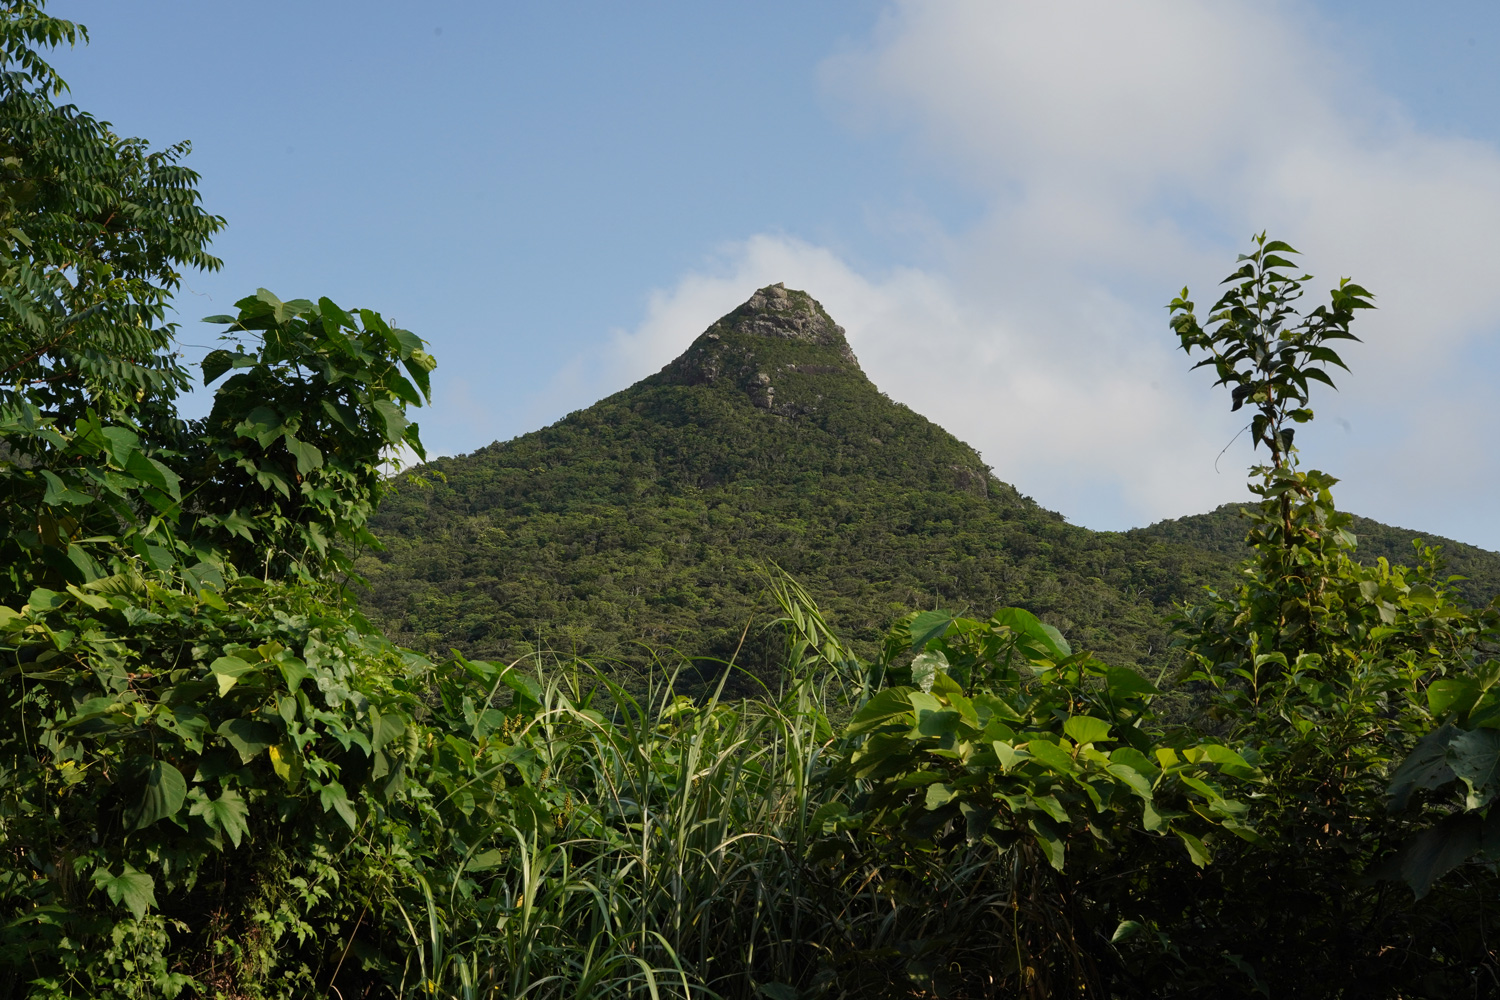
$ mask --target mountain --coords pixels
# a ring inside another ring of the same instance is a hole
[[[1168,640],[1163,612],[1207,586],[1230,584],[1243,532],[1228,509],[1125,533],[1095,532],[1069,524],[994,476],[972,448],[881,392],[862,372],[842,329],[810,295],[777,284],[764,288],[713,325],[662,371],[542,430],[423,467],[384,501],[373,526],[388,547],[360,562],[370,584],[365,606],[396,641],[424,650],[455,647],[474,657],[505,658],[540,648],[637,663],[662,646],[766,669],[775,665],[781,637],[762,628],[776,612],[765,596],[762,567],[774,561],[804,584],[839,631],[857,643],[873,643],[892,619],[910,610],[940,607],[986,614],[1003,605],[1026,607],[1111,662],[1144,666],[1160,662]],[[1490,560],[1487,579],[1500,580],[1500,555],[1479,553]]]
[[[1500,554],[1437,535],[1387,525],[1354,514],[1352,530],[1358,541],[1356,552],[1361,561],[1370,564],[1383,557],[1391,563],[1411,565],[1417,557],[1412,544],[1418,540],[1427,545],[1440,547],[1439,562],[1446,574],[1464,578],[1455,582],[1455,589],[1472,605],[1486,604],[1500,594]],[[1212,512],[1159,522],[1148,527],[1130,530],[1126,535],[1134,539],[1186,546],[1222,557],[1230,567],[1244,555],[1245,524],[1240,514],[1242,504],[1226,504]]]

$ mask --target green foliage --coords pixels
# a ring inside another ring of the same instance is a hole
[[[1004,609],[986,623],[934,612],[918,615],[892,632],[900,641],[910,634],[914,660],[899,670],[876,663],[877,674],[909,683],[881,689],[854,715],[847,732],[865,739],[851,755],[845,774],[869,784],[861,809],[870,828],[894,831],[918,845],[953,837],[1040,852],[1052,867],[1062,872],[1068,843],[1082,850],[1114,851],[1117,838],[1131,830],[1178,835],[1197,864],[1207,863],[1204,822],[1255,839],[1254,831],[1242,821],[1248,806],[1226,796],[1215,783],[1221,766],[1236,779],[1256,778],[1255,768],[1232,750],[1217,744],[1162,743],[1150,732],[1152,685],[1129,668],[1109,667],[1086,653],[1073,654],[1055,631],[1020,609]]]
[[[1375,568],[1383,558],[1391,565],[1427,562],[1436,577],[1444,581],[1454,594],[1472,606],[1486,605],[1500,594],[1500,555],[1448,538],[1387,525],[1352,514],[1345,527],[1355,538],[1358,544],[1349,554],[1362,565]],[[1239,579],[1235,568],[1244,558],[1248,524],[1244,515],[1246,503],[1225,504],[1212,512],[1169,520],[1125,533],[1130,537],[1147,545],[1160,541],[1173,549],[1156,549],[1157,553],[1184,548],[1222,557],[1226,571],[1208,584],[1219,593],[1231,591]]]
[[[473,657],[512,659],[538,649],[561,649],[595,659],[645,664],[650,650],[672,647],[708,661],[731,658],[773,684],[783,651],[759,626],[777,613],[761,585],[760,566],[773,561],[799,580],[862,656],[873,656],[888,625],[908,612],[947,606],[966,613],[1006,606],[1026,608],[1115,666],[1144,666],[1153,677],[1169,661],[1171,608],[1211,587],[1222,593],[1235,587],[1246,531],[1237,516],[1216,517],[1208,533],[1171,525],[1123,533],[1092,532],[1066,523],[991,475],[971,448],[882,394],[861,372],[820,306],[803,296],[800,313],[830,332],[820,341],[767,333],[778,317],[766,289],[714,325],[662,372],[542,430],[423,467],[422,483],[401,483],[384,501],[371,526],[388,547],[363,559],[358,568],[372,582],[361,603],[394,640],[435,654],[454,647]],[[1500,555],[1449,544],[1454,570],[1472,576],[1466,592],[1476,601],[1500,594]],[[1361,521],[1361,559],[1383,551],[1396,561],[1411,553],[1411,534]]]
[[[1185,294],[1171,305],[1184,350],[1207,352],[1221,383],[1233,386],[1233,405],[1253,404],[1252,434],[1270,453],[1271,463],[1251,470],[1260,505],[1247,511],[1251,555],[1234,590],[1186,611],[1178,629],[1191,666],[1186,679],[1206,691],[1211,716],[1227,735],[1254,748],[1267,783],[1255,815],[1270,849],[1247,848],[1193,891],[1183,891],[1161,912],[1172,922],[1196,921],[1221,931],[1192,945],[1235,952],[1272,994],[1292,989],[1310,996],[1308,982],[1345,985],[1361,996],[1410,989],[1470,990],[1486,974],[1473,937],[1485,929],[1456,919],[1453,900],[1414,910],[1369,876],[1400,875],[1423,897],[1436,876],[1462,859],[1450,851],[1435,860],[1430,843],[1386,861],[1391,845],[1410,835],[1410,821],[1385,809],[1387,778],[1444,707],[1444,692],[1477,691],[1478,678],[1490,676],[1482,649],[1495,638],[1496,615],[1467,609],[1434,570],[1435,550],[1420,547],[1415,569],[1357,562],[1350,517],[1334,508],[1331,475],[1299,469],[1290,424],[1309,420],[1308,381],[1329,381],[1317,364],[1342,362],[1321,342],[1348,338],[1353,310],[1368,307],[1368,293],[1346,280],[1304,319],[1293,311],[1301,282],[1281,274],[1292,248],[1259,237],[1215,309],[1213,329],[1200,327]],[[1491,870],[1454,889],[1460,899],[1493,889]],[[1416,785],[1434,784],[1432,774],[1418,770]],[[1294,927],[1279,919],[1284,912],[1300,914]]]
[[[198,175],[180,164],[191,148],[185,141],[153,153],[144,140],[121,138],[105,124],[72,106],[53,103],[67,88],[37,49],[87,39],[83,27],[45,15],[42,3],[7,3],[0,18],[0,320],[0,405],[11,406],[24,397],[48,414],[72,421],[91,409],[107,422],[161,422],[172,397],[187,385],[186,374],[169,349],[175,326],[163,321],[167,299],[180,283],[180,268],[218,269],[220,262],[205,249],[225,221],[199,208]]]
[[[429,374],[436,364],[415,334],[388,326],[378,313],[364,308],[348,314],[329,299],[281,301],[264,289],[238,303],[239,315],[210,317],[208,322],[231,323],[229,338],[253,332],[260,340],[255,350],[214,350],[202,362],[205,385],[235,370],[217,393],[209,418],[189,431],[195,446],[184,457],[202,483],[195,494],[196,526],[237,567],[313,579],[328,570],[350,571],[353,562],[342,548],[377,544],[364,527],[383,490],[379,459],[387,449],[404,447],[425,458],[418,427],[405,412],[430,400]]]
[[[340,545],[376,544],[363,526],[384,487],[380,469],[386,449],[400,444],[420,450],[417,425],[408,421],[404,410],[426,398],[395,369],[398,361],[425,381],[433,362],[412,334],[388,328],[373,311],[361,310],[362,329],[332,302],[281,304],[266,291],[242,301],[238,328],[263,330],[264,340],[249,352],[213,352],[204,363],[216,378],[231,366],[243,369],[221,387],[209,418],[195,427],[168,420],[165,433],[152,434],[142,425],[110,424],[89,409],[73,422],[45,413],[42,400],[28,394],[0,406],[7,457],[0,456],[0,598],[15,606],[36,587],[101,586],[152,574],[176,575],[195,590],[247,569],[264,577],[292,575],[307,581],[352,566]]]
[[[777,614],[761,585],[760,566],[773,561],[797,578],[863,654],[872,655],[890,623],[913,609],[1024,607],[1119,666],[1156,662],[1170,639],[1161,610],[1230,574],[1231,559],[1181,546],[1073,527],[993,477],[971,449],[878,390],[845,352],[842,336],[821,344],[766,334],[759,325],[767,310],[745,306],[718,322],[663,372],[540,431],[457,458],[441,458],[422,468],[426,484],[399,484],[371,523],[388,547],[359,564],[371,583],[363,604],[395,640],[428,651],[459,648],[468,655],[507,660],[544,647],[637,664],[649,662],[649,648],[673,647],[706,660],[735,658],[769,681],[780,671],[782,650],[758,626]],[[741,649],[746,621],[757,622]]]
[[[531,996],[912,997],[1477,995],[1491,976],[1500,781],[1500,612],[1469,610],[1423,548],[1415,569],[1356,560],[1351,520],[1332,505],[1332,476],[1298,469],[1291,425],[1311,418],[1308,391],[1369,294],[1347,282],[1304,318],[1283,245],[1259,239],[1204,330],[1184,294],[1173,307],[1184,349],[1205,351],[1271,462],[1255,471],[1249,558],[1236,576],[1167,532],[1102,537],[1072,529],[992,479],[970,449],[877,394],[826,312],[803,293],[764,288],[655,378],[548,430],[468,461],[435,464],[431,491],[402,490],[382,515],[411,537],[385,563],[365,559],[387,612],[434,645],[462,609],[467,644],[520,651],[543,631],[613,652],[632,615],[694,654],[667,666],[648,653],[603,669],[534,652],[508,663],[457,653],[439,662],[392,644],[352,608],[345,592],[392,448],[422,449],[409,409],[427,402],[432,362],[419,339],[370,311],[261,293],[237,303],[226,348],[204,359],[204,383],[220,383],[209,418],[185,426],[171,404],[183,381],[160,310],[181,266],[214,266],[191,174],[50,101],[64,88],[35,50],[85,36],[32,4],[9,4],[1,32],[8,252],[0,315],[7,378],[0,422],[0,994],[51,997]],[[1176,622],[1188,697],[1171,704],[1137,669],[1161,637],[1154,606],[1188,585],[1173,575],[1224,583]],[[747,624],[761,592],[773,596],[788,643],[779,650]],[[748,570],[774,551],[816,588]],[[847,642],[830,629],[813,588],[858,624]],[[955,600],[1001,609],[987,619],[931,609]],[[490,593],[462,597],[464,573],[488,571]],[[1113,662],[1083,648],[1096,638],[1129,654]],[[129,225],[116,233],[108,206],[128,203]],[[65,148],[88,162],[47,161]]]
[[[1215,843],[1227,834],[1258,842],[1241,788],[1253,789],[1261,776],[1252,762],[1228,746],[1165,730],[1150,706],[1157,690],[1132,669],[1106,666],[1086,652],[1073,653],[1057,632],[1021,609],[1003,609],[984,623],[937,612],[912,615],[891,631],[882,657],[864,671],[867,678],[889,683],[867,699],[845,729],[846,747],[830,773],[855,791],[849,803],[826,806],[819,815],[860,832],[865,845],[891,873],[963,866],[966,859],[989,855],[1001,875],[990,879],[1009,919],[988,915],[982,925],[1010,933],[1000,944],[1001,967],[951,964],[930,978],[939,992],[978,987],[985,969],[996,995],[1089,995],[1130,983],[1127,961],[1115,946],[1138,931],[1140,911],[1117,872],[1140,865],[1142,852],[1159,853],[1166,839],[1181,849],[1155,862],[1160,869],[1207,866]],[[820,844],[814,852],[827,856],[832,845]]]

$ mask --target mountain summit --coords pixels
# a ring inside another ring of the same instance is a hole
[[[402,484],[384,502],[372,526],[389,547],[360,563],[372,586],[365,604],[394,641],[421,649],[457,648],[471,656],[510,659],[537,648],[636,663],[661,646],[768,670],[782,661],[779,634],[761,627],[778,613],[765,597],[763,570],[774,561],[812,592],[836,629],[856,642],[875,642],[892,620],[909,611],[943,607],[987,616],[1000,606],[1023,606],[1060,628],[1075,645],[1094,650],[1115,664],[1160,665],[1168,641],[1163,617],[1173,601],[1193,598],[1203,583],[1232,584],[1234,556],[1220,549],[1242,529],[1229,511],[1126,534],[1094,532],[1068,524],[994,476],[971,447],[881,392],[861,370],[842,329],[810,295],[777,284],[765,287],[712,325],[657,374],[541,430],[425,466],[427,486]]]
[[[816,387],[828,376],[851,376],[867,383],[843,331],[812,296],[777,283],[758,290],[746,302],[714,324],[649,384],[712,385],[723,379],[743,391],[755,406],[787,418],[814,411],[823,398]],[[819,376],[812,382],[806,376]]]

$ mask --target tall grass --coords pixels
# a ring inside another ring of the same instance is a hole
[[[608,674],[578,661],[534,668],[544,692],[530,732],[551,769],[577,796],[553,833],[511,825],[491,831],[504,859],[465,926],[445,927],[443,917],[475,883],[458,874],[445,885],[423,885],[428,912],[404,914],[414,950],[407,991],[459,998],[692,997],[909,996],[936,987],[949,967],[967,956],[1005,965],[1006,880],[993,851],[926,865],[920,857],[869,857],[822,818],[818,810],[844,793],[823,778],[839,748],[833,723],[863,692],[840,666],[853,662],[809,604],[783,591],[792,641],[783,688],[753,700],[723,699],[727,667],[716,688],[698,701],[677,694],[679,670],[663,666],[631,689]]]

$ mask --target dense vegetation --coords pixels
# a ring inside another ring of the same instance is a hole
[[[780,614],[774,673],[721,672],[716,688],[686,697],[677,672],[693,663],[642,658],[630,685],[576,657],[538,651],[511,665],[454,655],[438,662],[393,644],[358,614],[345,587],[376,503],[391,493],[381,456],[421,443],[408,412],[426,402],[433,361],[418,338],[369,311],[257,292],[220,318],[227,344],[201,364],[216,401],[206,421],[183,423],[174,400],[187,382],[160,307],[221,222],[203,212],[180,146],[162,159],[55,99],[62,85],[39,53],[83,34],[29,2],[0,7],[0,141],[6,145],[0,461],[0,997],[864,997],[1161,996],[1452,997],[1494,992],[1497,870],[1491,802],[1500,792],[1500,610],[1467,608],[1424,554],[1415,569],[1360,563],[1326,473],[1301,470],[1291,435],[1369,294],[1347,281],[1305,315],[1285,245],[1258,239],[1203,326],[1184,295],[1172,308],[1183,349],[1204,354],[1269,457],[1252,472],[1246,557],[1233,579],[1170,624],[1191,700],[1165,720],[1160,686],[1015,605],[966,614],[928,608],[846,642],[791,577],[758,574]],[[775,430],[805,418],[906,443],[881,479],[845,469],[851,487],[994,502],[1019,545],[1027,518],[1052,526],[1031,552],[1039,575],[1081,535],[989,481],[970,452],[917,417],[874,406],[856,421],[833,398],[875,399],[830,320],[799,294],[770,289],[651,384],[679,413],[680,451],[616,450],[614,489],[666,490],[636,468],[679,461],[706,494],[751,471],[778,483],[824,439]],[[784,453],[744,446],[721,456],[692,433],[731,409],[743,391]],[[559,464],[534,475],[596,497],[588,477]],[[805,568],[834,580],[839,552],[818,545]],[[691,389],[730,378],[721,409]],[[914,531],[907,555],[953,536]],[[915,498],[896,510],[927,517],[939,500]],[[118,243],[110,227],[123,211],[135,220]],[[524,490],[502,466],[493,490]],[[1104,587],[1071,564],[1086,596]],[[1151,634],[1129,619],[1116,641]],[[731,678],[757,696],[726,698]]]
[[[372,583],[365,604],[394,639],[418,649],[508,660],[542,648],[641,664],[655,648],[676,647],[688,656],[736,660],[770,678],[779,670],[780,642],[762,629],[776,614],[761,568],[772,561],[799,580],[856,648],[869,655],[890,623],[908,612],[936,608],[1024,607],[1113,662],[1161,669],[1170,643],[1168,620],[1174,605],[1235,584],[1246,528],[1239,505],[1126,533],[1095,532],[1069,524],[994,477],[973,450],[924,418],[883,395],[860,370],[838,326],[807,294],[771,285],[715,324],[660,373],[540,431],[424,467],[421,481],[399,484],[372,522],[388,547],[359,564]],[[1477,604],[1500,594],[1500,555],[1447,541],[1441,540],[1451,572],[1472,578],[1460,590]],[[1410,560],[1414,535],[1361,519],[1355,523],[1362,559]]]

